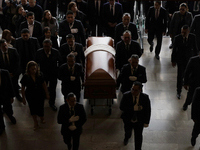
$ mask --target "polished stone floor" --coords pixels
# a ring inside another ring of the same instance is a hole
[[[170,61],[171,51],[168,47],[170,43],[170,38],[164,38],[162,49],[160,56],[160,60],[155,59],[154,54],[154,50],[151,54],[149,51],[149,46],[144,38],[144,53],[140,59],[140,63],[146,67],[148,80],[144,87],[143,91],[150,96],[152,111],[150,126],[144,129],[143,136],[143,150],[199,150],[200,144],[200,139],[197,139],[197,143],[195,147],[192,147],[190,143],[191,133],[193,125],[191,118],[191,107],[189,107],[187,111],[182,111],[182,106],[186,97],[186,91],[183,90],[181,99],[179,101],[176,97],[176,68],[172,68]],[[6,125],[5,132],[0,137],[0,150],[45,150],[43,149],[52,150],[66,150],[67,148],[62,139],[60,132],[60,126],[57,122],[57,112],[52,111],[49,107],[47,100],[45,103],[45,114],[46,124],[40,124],[40,128],[33,132],[33,122],[27,105],[25,106],[16,100],[13,102],[14,114],[17,120],[17,124],[15,125],[11,124],[7,116],[4,117]],[[87,121],[83,127],[83,133],[80,140],[80,150],[130,150],[134,149],[134,141],[132,136],[129,143],[126,147],[123,144],[124,133],[122,120],[120,118],[121,111],[119,109],[121,94],[117,91],[118,98],[114,99],[114,103],[112,107],[112,114],[108,115],[108,108],[104,106],[95,107],[94,115],[90,115],[90,106],[88,100],[82,98],[81,102],[85,107],[87,115]],[[63,98],[60,92],[60,83],[58,81],[56,105],[59,106],[63,103]],[[104,99],[98,102],[104,103]]]

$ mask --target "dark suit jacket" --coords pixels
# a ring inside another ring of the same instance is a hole
[[[71,74],[67,63],[66,63],[64,64],[59,68],[58,79],[61,80],[62,84],[61,82],[62,89],[61,89],[63,94],[64,93],[65,93],[69,91],[80,91],[81,89],[81,83],[80,76],[81,78],[83,83],[84,79],[84,75],[83,70],[81,64],[75,63],[74,68],[74,72],[75,73]],[[76,79],[73,81],[70,80],[70,76],[74,76]]]
[[[73,51],[78,53],[76,57],[74,58],[76,58],[76,62],[82,64],[83,68],[85,67],[85,57],[82,44],[76,43],[75,41],[75,51]],[[69,50],[69,45],[66,43],[65,43],[60,47],[60,51],[62,58],[63,63],[66,63],[66,59],[67,55],[71,53],[70,48]]]
[[[52,46],[53,48],[58,49],[59,49],[57,39],[55,36],[51,36]],[[41,49],[43,46],[43,42],[45,39],[45,35],[44,35],[39,38],[38,39]]]
[[[87,16],[88,12],[88,5],[86,1],[82,0],[81,2],[77,2],[77,0],[70,0],[73,1],[77,4],[78,11],[79,10],[86,14]]]
[[[148,95],[143,93],[140,93],[139,102],[139,104],[144,108],[140,111],[134,111],[134,109],[133,109],[135,104],[133,102],[133,97],[131,91],[127,91],[129,92],[124,93],[120,104],[120,110],[124,111],[123,112],[121,116],[122,119],[128,121],[126,122],[131,122],[132,119],[136,117],[135,116],[137,117],[137,121],[145,124],[149,124],[150,120],[151,113],[151,109],[150,100]]]
[[[200,50],[200,30],[199,26],[200,22],[200,15],[196,15],[193,20],[193,21],[190,29],[192,34],[193,32],[196,36],[196,39],[198,47],[198,50]]]
[[[37,38],[32,37],[31,36],[27,42],[28,48],[30,49],[25,49],[24,45],[24,41],[21,37],[16,39],[15,46],[14,46],[17,50],[19,54],[20,58],[20,66],[23,72],[24,70],[25,72],[26,65],[29,61],[34,60],[37,50],[40,48],[39,42],[38,42]]]
[[[107,25],[108,27],[108,22],[115,23],[120,23],[122,20],[123,11],[122,6],[120,3],[116,2],[115,3],[115,11],[114,16],[111,14],[110,9],[110,3],[108,2],[104,4],[103,9],[103,19],[106,27]]]
[[[167,17],[166,10],[162,7],[160,7],[160,11],[159,15],[157,19],[155,17],[155,9],[153,5],[152,7],[150,7],[146,17],[145,28],[146,29],[150,30],[148,31],[155,30],[161,32],[166,32],[167,22]]]
[[[196,41],[196,36],[194,34],[190,33],[188,36],[188,38],[187,43],[184,43],[183,40],[183,36],[180,34],[176,36],[175,37],[174,41],[172,54],[171,57],[171,62],[175,63],[179,63],[179,64],[184,62],[188,62],[190,58],[191,57],[197,55],[198,53]]]
[[[142,55],[142,51],[139,43],[136,41],[131,40],[131,42],[128,52],[125,48],[125,44],[124,41],[121,40],[121,41],[117,43],[116,50],[115,60],[116,68],[117,69],[121,70],[121,69],[123,66],[124,65],[128,63],[129,63],[128,60],[131,56],[132,54],[136,54],[140,57]]]
[[[36,21],[41,22],[43,14],[43,10],[41,6],[37,4],[33,7],[30,7],[28,4],[27,10],[33,12],[34,12],[35,18],[35,20],[38,20]]]
[[[73,29],[78,29],[78,32],[76,33],[71,33],[71,31],[69,25],[69,24],[66,19],[62,21],[59,25],[59,36],[61,36],[62,37],[60,45],[61,43],[61,45],[66,42],[66,35],[71,34],[73,34],[75,38],[75,41],[82,44],[85,47],[86,44],[85,31],[81,22],[80,21],[75,19],[74,24],[72,28]]]
[[[198,120],[196,121],[200,122],[200,108],[199,110],[200,104],[200,87],[196,88],[196,89],[194,93],[192,105],[191,109],[192,107],[191,112],[191,119]]]
[[[46,5],[46,9],[43,8],[43,10],[50,10],[50,11],[53,17],[54,16],[55,17],[56,16],[57,6],[58,0],[47,0]],[[40,4],[39,5],[43,7],[44,5],[45,0],[41,0]]]
[[[61,63],[62,59],[61,61],[61,56],[59,51],[53,48],[51,49],[51,53],[49,57],[48,58],[43,48],[42,48],[40,49],[36,52],[36,54],[35,61],[39,64],[41,72],[45,75],[43,76],[48,79],[53,78],[57,78],[59,67]]]
[[[131,65],[129,64],[125,64],[122,69],[118,78],[117,79],[117,87],[119,87],[120,83],[122,84],[121,89],[122,93],[126,92],[130,90],[134,82],[135,81],[131,81],[129,78],[129,76],[136,76],[137,77],[137,81],[142,82],[140,83],[145,83],[147,82],[146,73],[146,68],[140,65],[139,64],[136,72],[134,75],[131,74]]]
[[[191,58],[190,59],[185,70],[184,79],[184,85],[187,85],[195,87],[199,87],[200,85],[200,77],[199,79],[200,75],[200,56],[196,56]]]
[[[34,37],[38,38],[42,36],[42,27],[40,22],[36,21],[34,21],[34,25],[32,37]],[[21,23],[19,31],[21,32],[22,29],[27,28],[28,30],[28,25],[27,21],[25,21]],[[21,35],[20,32],[19,35]]]
[[[138,38],[138,32],[135,24],[130,22],[128,28],[129,29],[124,29],[124,25],[122,21],[121,23],[117,24],[115,28],[115,42],[114,40],[116,46],[116,44],[123,39],[121,39],[121,36],[123,36],[123,32],[126,30],[129,30],[131,33],[132,40],[137,40]]]
[[[0,90],[0,104],[1,104],[5,101],[10,101],[11,98],[15,97],[15,94],[13,88],[12,82],[8,71],[3,69],[0,69],[0,79],[1,77],[0,81],[1,79]]]
[[[58,114],[57,119],[58,124],[62,124],[61,129],[61,133],[62,135],[66,135],[69,130],[68,127],[72,124],[69,121],[69,120],[71,116],[70,117],[70,112],[69,105],[66,103],[60,106]],[[87,119],[86,120],[86,115],[83,105],[81,104],[76,103],[75,108],[74,106],[75,116],[79,116],[79,120],[75,122],[75,126],[78,128],[75,130],[82,130],[82,127],[84,123],[85,123]]]
[[[19,55],[16,49],[14,48],[8,48],[9,64],[10,64],[8,69],[7,67],[6,69],[5,63],[3,57],[4,53],[3,55],[2,51],[0,51],[0,68],[3,69],[8,70],[10,74],[11,72],[13,75],[14,76],[19,74]]]

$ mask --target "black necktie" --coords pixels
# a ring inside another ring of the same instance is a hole
[[[74,114],[74,107],[71,107],[71,113],[70,111],[72,117]]]
[[[113,17],[113,4],[111,7],[111,13]]]
[[[158,9],[156,9],[155,19],[156,18],[157,20],[158,16]]]
[[[187,43],[187,38],[185,36],[184,40],[184,43]]]
[[[126,44],[125,48],[128,52],[129,48],[129,44]]]
[[[8,69],[9,65],[9,62],[7,57],[7,53],[4,53],[4,60],[6,68]]]

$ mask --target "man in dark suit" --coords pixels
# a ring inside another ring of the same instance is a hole
[[[66,40],[67,42],[63,44],[60,48],[60,52],[62,57],[62,62],[65,63],[66,63],[67,57],[69,53],[70,55],[70,53],[74,55],[75,57],[76,62],[82,64],[82,67],[85,68],[85,57],[82,44],[76,43],[75,40],[74,36],[72,34],[68,34],[66,37]]]
[[[42,21],[43,11],[42,7],[36,3],[36,0],[29,0],[29,4],[27,8],[27,9],[29,12],[33,12],[35,15],[35,20],[38,20],[36,21],[41,22]]]
[[[20,70],[22,74],[24,74],[26,69],[26,65],[29,61],[34,60],[36,53],[36,52],[40,47],[39,43],[37,39],[38,38],[30,37],[30,35],[29,30],[25,28],[26,29],[22,29],[21,33],[21,37],[16,39],[15,46],[14,46],[17,50],[19,54],[20,58]]]
[[[66,101],[66,103],[60,106],[58,114],[57,119],[58,124],[62,124],[61,129],[61,133],[63,137],[65,144],[67,144],[69,150],[73,147],[73,150],[78,150],[79,148],[80,134],[81,136],[82,131],[82,127],[83,125],[86,121],[86,114],[84,108],[82,104],[76,103],[76,95],[73,93],[69,93],[65,99]],[[73,145],[71,142],[73,138]]]
[[[62,60],[61,61],[61,56],[58,50],[52,48],[52,41],[48,39],[45,39],[43,42],[43,48],[42,48],[37,51],[35,59],[38,64],[40,67],[40,71],[44,74],[44,78],[47,84],[49,84],[49,95],[50,93],[49,105],[52,109],[52,110],[56,111],[57,109],[56,105],[55,107],[56,92],[57,80],[58,74],[58,70]]]
[[[194,124],[192,133],[191,144],[193,146],[195,146],[196,142],[196,139],[200,133],[200,108],[199,110],[200,106],[200,87],[197,87],[195,90],[194,95],[192,100],[193,102],[192,101],[191,114],[191,119],[193,120]]]
[[[128,13],[124,13],[122,18],[122,22],[116,25],[115,30],[115,45],[120,41],[122,40],[123,35],[124,31],[129,30],[131,33],[132,40],[137,40],[138,38],[138,34],[136,26],[134,23],[130,22],[131,18],[130,14]]]
[[[77,98],[78,103],[80,99],[81,84],[81,80],[84,81],[84,75],[83,70],[81,64],[77,63],[75,63],[75,56],[73,54],[69,54],[67,57],[67,63],[63,64],[60,68],[59,70],[58,79],[61,80],[61,91],[64,96],[64,99],[66,99],[67,95],[71,92],[75,93],[75,94]]]
[[[124,141],[124,145],[128,145],[128,141],[132,134],[132,129],[134,129],[134,136],[135,146],[135,150],[141,150],[142,144],[143,135],[142,135],[144,126],[145,127],[148,127],[149,125],[151,113],[151,109],[150,100],[148,95],[141,92],[142,90],[142,84],[139,82],[135,82],[132,87],[128,92],[124,93],[120,104],[120,110],[123,111],[121,117],[123,120],[124,124],[125,136]]]
[[[8,48],[7,44],[5,39],[1,39],[3,40],[0,40],[0,50],[1,48],[0,57],[0,68],[3,69],[8,70],[12,81],[16,97],[19,101],[22,101],[22,97],[19,94],[19,89],[18,80],[20,72],[19,67],[19,55],[16,49],[14,48]]]
[[[104,26],[103,21],[102,15],[103,11],[103,6],[105,2],[108,2],[105,0],[89,0],[88,3],[88,16],[89,24],[91,27],[92,32],[92,36],[98,36],[102,36],[104,29],[103,24]],[[97,32],[97,35],[96,34]]]
[[[114,34],[115,26],[119,23],[120,23],[122,18],[123,12],[122,5],[114,0],[109,0],[109,2],[105,3],[103,7],[103,20],[105,25],[106,35],[111,37],[114,38]]]
[[[138,42],[133,40],[131,40],[131,36],[132,36],[130,31],[126,30],[123,34],[123,40],[121,40],[121,41],[117,43],[116,50],[115,60],[116,68],[117,69],[120,71],[123,66],[124,65],[129,63],[129,61],[130,57],[134,54],[136,54],[140,57],[142,54],[141,48]]]
[[[0,107],[1,109],[1,105],[3,105],[3,110],[7,115],[10,119],[13,124],[16,124],[16,120],[13,116],[13,112],[11,103],[13,102],[13,99],[15,95],[14,96],[14,92],[12,84],[9,73],[7,70],[1,69],[0,70]],[[0,135],[2,134],[5,129],[5,125],[4,123],[2,110],[0,109]]]
[[[123,66],[119,76],[117,79],[117,87],[119,87],[121,82],[122,86],[121,84],[121,92],[124,93],[130,90],[134,82],[138,81],[142,83],[146,83],[147,82],[146,73],[146,68],[138,64],[139,60],[139,59],[138,55],[132,55],[130,59],[130,64],[126,64]]]
[[[85,48],[86,43],[85,32],[84,28],[82,24],[79,20],[76,20],[73,12],[72,11],[68,11],[66,14],[66,19],[62,21],[59,25],[59,36],[61,36],[62,37],[60,45],[61,45],[66,42],[66,35],[71,34],[73,34],[75,38],[76,42],[81,43]]]
[[[32,12],[28,12],[26,18],[28,20],[21,23],[19,31],[21,32],[22,29],[27,28],[29,29],[30,35],[31,37],[35,37],[38,38],[42,36],[42,28],[41,23],[35,20],[34,19],[34,13]]]
[[[190,33],[189,34],[190,30],[189,28],[186,24],[185,26],[183,26],[181,30],[181,34],[177,35],[174,40],[173,49],[171,57],[172,66],[175,67],[177,64],[177,98],[180,99],[181,95],[182,88],[183,82],[184,72],[187,64],[190,58],[191,57],[197,55],[198,53],[196,41],[196,37],[194,34]]]
[[[155,34],[157,38],[157,44],[155,50],[155,56],[158,61],[160,57],[159,56],[162,44],[162,35],[165,35],[166,31],[167,23],[167,17],[166,10],[162,7],[161,6],[161,1],[155,1],[154,6],[150,7],[148,12],[147,15],[145,25],[145,33],[148,33],[148,38],[147,40],[150,45],[150,52],[154,51],[153,50],[153,45],[154,45],[153,41]]]
[[[57,38],[56,37],[51,35],[51,31],[49,27],[45,27],[43,31],[44,35],[39,38],[38,39],[40,46],[41,47],[43,47],[43,41],[46,39],[50,39],[52,42],[52,47],[58,50],[59,49],[58,44]]]
[[[200,30],[199,26],[200,22],[200,14],[198,15],[196,15],[193,20],[191,26],[191,33],[194,33],[196,35],[196,39],[198,48],[199,51],[200,49]]]
[[[199,70],[200,64],[200,52],[199,55],[191,58],[190,59],[186,67],[184,77],[184,87],[187,91],[188,89],[187,97],[185,102],[183,106],[183,110],[187,110],[188,104],[189,106],[192,102],[192,99],[194,92],[197,87],[200,87],[200,68]]]

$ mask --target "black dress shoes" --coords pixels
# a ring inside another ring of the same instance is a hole
[[[196,142],[196,138],[192,137],[191,140],[191,145],[194,146],[195,146]]]
[[[4,132],[5,128],[5,127],[1,128],[0,129],[0,135]]]
[[[172,49],[173,48],[173,44],[170,44],[169,49]]]
[[[10,120],[13,124],[16,124],[16,120],[15,117],[11,116],[8,116]]]
[[[57,111],[57,107],[54,105],[50,105],[51,109],[55,111]]]
[[[155,57],[158,61],[160,59],[159,55],[155,55]]]
[[[124,140],[124,145],[126,146],[128,143],[128,139],[126,137]]]
[[[19,95],[17,95],[16,98],[18,101],[22,102],[22,97]]]
[[[149,50],[150,48],[150,52],[154,51],[153,50],[153,44],[151,44]]]
[[[188,105],[183,105],[183,110],[186,111],[188,107]]]
[[[180,99],[181,98],[181,94],[179,93],[177,93],[177,98]]]

